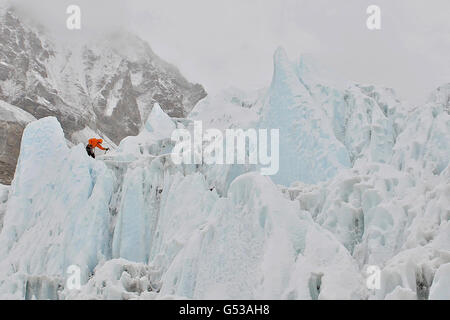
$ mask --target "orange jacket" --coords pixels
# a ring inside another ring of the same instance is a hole
[[[96,147],[97,147],[102,150],[107,150],[100,144],[104,142],[103,141],[102,139],[98,139],[92,138],[90,139],[89,140],[89,145],[91,145],[93,149]]]

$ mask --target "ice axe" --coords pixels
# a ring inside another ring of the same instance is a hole
[[[106,154],[109,150],[110,149],[108,145],[107,148],[106,147],[104,155],[106,155]]]

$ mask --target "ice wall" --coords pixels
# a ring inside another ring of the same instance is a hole
[[[0,264],[1,274],[0,279],[1,292],[5,292],[19,298],[23,298],[27,295],[26,291],[28,278],[32,276],[40,276],[64,278],[67,267],[76,263],[82,270],[82,279],[85,281],[98,263],[111,257],[110,240],[110,214],[108,205],[112,194],[115,178],[102,162],[87,157],[83,146],[79,145],[71,149],[67,147],[61,127],[56,118],[48,117],[27,125],[23,135],[20,155],[15,176],[11,187],[3,229],[0,235]]]
[[[302,181],[308,183],[316,183],[333,177],[340,168],[351,166],[349,155],[343,144],[335,138],[329,118],[317,104],[307,86],[302,83],[297,74],[295,64],[291,63],[283,48],[278,48],[274,55],[274,73],[271,85],[262,109],[263,114],[260,127],[266,129],[280,129],[279,141],[280,159],[280,168],[278,173],[271,178],[277,183],[287,185],[295,181]]]
[[[3,225],[3,217],[5,213],[6,209],[7,201],[8,200],[9,186],[1,185],[0,183],[0,232],[1,232]]]

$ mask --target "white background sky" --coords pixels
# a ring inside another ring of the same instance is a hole
[[[277,46],[283,45],[292,59],[296,59],[301,53],[311,54],[326,67],[331,69],[342,78],[359,82],[379,84],[395,88],[402,98],[417,101],[424,99],[430,91],[442,84],[450,81],[450,0],[238,0],[39,0],[15,0],[33,16],[56,33],[67,39],[99,35],[113,28],[126,28],[135,32],[142,38],[148,41],[153,50],[164,59],[176,65],[189,80],[201,83],[210,93],[232,85],[244,89],[254,89],[270,85],[273,70],[272,55]],[[65,10],[70,3],[80,5],[82,12],[82,31],[66,31],[65,24],[67,17]],[[371,3],[381,7],[382,28],[379,32],[366,29],[366,9]]]

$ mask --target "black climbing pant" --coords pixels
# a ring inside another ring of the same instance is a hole
[[[95,159],[95,154],[93,149],[91,145],[88,144],[86,147],[87,154],[93,158]]]

